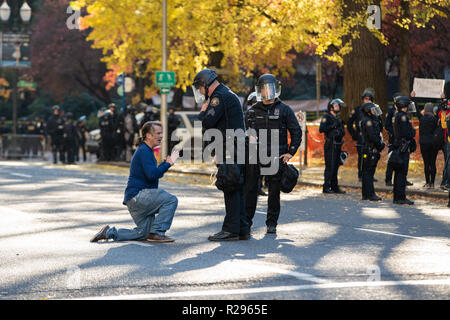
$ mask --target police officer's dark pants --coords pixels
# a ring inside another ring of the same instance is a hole
[[[224,231],[236,234],[246,234],[250,233],[250,229],[248,225],[245,210],[244,187],[242,184],[237,191],[233,192],[224,192],[224,196],[226,213],[222,227],[222,231]],[[242,165],[242,174],[244,174],[244,169]]]
[[[114,141],[113,137],[109,135],[105,135],[103,138],[102,143],[103,141],[103,150],[104,160],[106,161],[110,161],[114,160]]]
[[[75,141],[73,140],[66,140],[65,143],[65,148],[67,156],[67,163],[72,164],[75,162]]]
[[[358,178],[361,179],[362,177],[362,155],[363,151],[362,150],[362,146],[357,145],[356,148],[357,148],[358,158]],[[357,144],[360,144],[360,142],[357,142]]]
[[[395,168],[394,169],[394,185],[393,189],[394,195],[394,201],[399,200],[405,200],[406,198],[406,183],[407,171],[409,159],[409,152],[408,152],[399,153],[403,163],[402,165]]]
[[[388,162],[386,169],[385,180],[385,182],[392,182],[393,171],[393,167],[392,167],[391,163]],[[392,147],[389,147],[388,150],[388,154],[392,151]]]
[[[367,157],[362,159],[362,195],[363,199],[367,199],[375,195],[374,182],[374,176],[379,158],[379,154],[367,154]]]
[[[341,144],[335,144],[331,141],[327,141],[324,146],[325,163],[324,180],[323,190],[330,188],[335,191],[338,187],[338,179],[339,159],[341,151]]]
[[[251,165],[247,165],[246,170],[245,197],[245,205],[248,228],[252,227],[252,220],[253,220],[257,205],[260,172],[260,168],[258,164],[253,164]],[[268,187],[268,205],[266,223],[267,226],[272,226],[276,227],[280,212],[280,197],[281,181],[279,173],[271,176],[266,176]]]
[[[61,137],[52,137],[52,146],[53,160],[56,165],[57,162],[58,154],[59,152],[59,160],[63,163],[65,162],[64,147],[63,138]]]

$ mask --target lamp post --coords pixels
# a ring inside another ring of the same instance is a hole
[[[13,24],[12,28],[14,31],[18,30],[18,22],[17,15],[14,15],[14,12],[19,11],[18,13],[23,23],[29,23],[31,19],[32,11],[26,0],[22,4],[22,5],[18,11],[19,4],[19,0],[13,0],[13,10],[9,6],[7,0],[4,0],[0,8],[0,18],[3,23],[7,23],[10,19],[12,13],[13,17]],[[17,134],[17,94],[18,90],[17,86],[18,72],[19,65],[21,56],[20,49],[22,43],[18,39],[14,44],[14,52],[12,56],[15,60],[13,80],[13,135]],[[3,44],[3,38],[2,41]]]

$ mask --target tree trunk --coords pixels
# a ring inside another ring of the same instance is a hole
[[[343,74],[343,90],[344,100],[348,107],[343,113],[343,118],[347,119],[352,109],[362,103],[361,96],[365,89],[369,87],[375,89],[375,101],[386,113],[387,107],[387,85],[385,69],[385,61],[384,57],[383,46],[378,39],[374,37],[366,26],[359,28],[360,37],[356,39],[352,39],[348,37],[343,41],[352,41],[352,51],[344,57]],[[345,17],[352,15],[353,12],[367,9],[349,0],[343,0],[347,6],[343,13]],[[381,1],[374,1],[375,4],[379,5]]]
[[[409,62],[410,58],[409,49],[409,30],[404,28],[400,28],[399,43],[400,48],[399,65],[400,76],[399,77],[399,88],[401,93],[406,96],[409,96],[410,92],[410,69]],[[400,5],[401,7],[401,14],[400,14],[402,18],[409,18],[409,1],[401,1]]]

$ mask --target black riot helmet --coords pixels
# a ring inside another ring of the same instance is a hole
[[[73,113],[69,112],[66,114],[66,119],[68,120],[72,120],[73,118]]]
[[[361,107],[362,111],[366,114],[370,116],[381,116],[382,112],[380,107],[377,105],[371,102],[367,102],[369,103],[364,103]]]
[[[342,108],[346,107],[346,105],[344,101],[340,99],[334,99],[329,102],[327,107],[329,111],[333,109],[334,109],[334,105],[337,104],[339,105],[341,111],[342,109]]]
[[[260,76],[256,84],[255,89],[257,100],[258,101],[271,100],[279,97],[281,93],[281,82],[276,79],[272,74],[265,74]]]
[[[367,97],[373,102],[374,101],[375,93],[374,89],[370,88],[366,88],[363,93],[361,97],[363,100],[366,96]]]
[[[247,98],[247,106],[250,107],[254,105],[257,101],[256,92],[252,92]]]
[[[208,98],[208,91],[209,87],[218,77],[214,70],[208,69],[203,69],[202,71],[198,72],[194,78],[193,84],[192,87],[194,93],[194,97],[197,104],[201,104],[207,100]],[[200,87],[204,87],[205,89],[205,93],[204,95],[200,93],[199,89]]]
[[[409,99],[408,97],[402,96],[400,97],[398,97],[395,102],[396,107],[400,110],[401,109],[405,108],[409,109],[406,111],[411,112],[416,112],[416,108],[414,102]]]

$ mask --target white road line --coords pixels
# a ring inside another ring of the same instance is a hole
[[[91,185],[88,184],[76,182],[65,181],[61,181],[66,184],[70,184],[82,186],[86,186],[87,187]]]
[[[425,238],[421,237],[417,237],[406,235],[399,234],[381,231],[376,230],[372,230],[363,228],[354,228],[354,229],[363,231],[377,233],[384,234],[401,237],[414,239],[427,241],[440,242],[446,242],[445,240],[433,239]]]
[[[264,262],[254,261],[250,261],[235,259],[236,260],[227,261],[231,264],[238,264],[240,269],[247,267],[249,270],[270,272],[279,274],[288,275],[296,278],[303,281],[308,281],[318,283],[329,283],[330,281],[318,278],[313,275],[289,270],[282,269],[283,265]]]
[[[9,174],[16,176],[27,178],[32,178],[32,176],[27,174],[24,174],[12,172]]]
[[[423,280],[388,281],[365,282],[346,282],[328,283],[304,285],[288,286],[279,286],[255,288],[229,289],[221,290],[210,290],[190,291],[163,293],[129,295],[115,296],[99,296],[80,298],[70,300],[129,300],[152,299],[182,298],[200,296],[216,296],[239,295],[245,294],[268,293],[288,291],[295,291],[321,289],[335,289],[344,288],[367,287],[407,286],[423,286],[446,285],[450,285],[450,278],[445,279]]]

